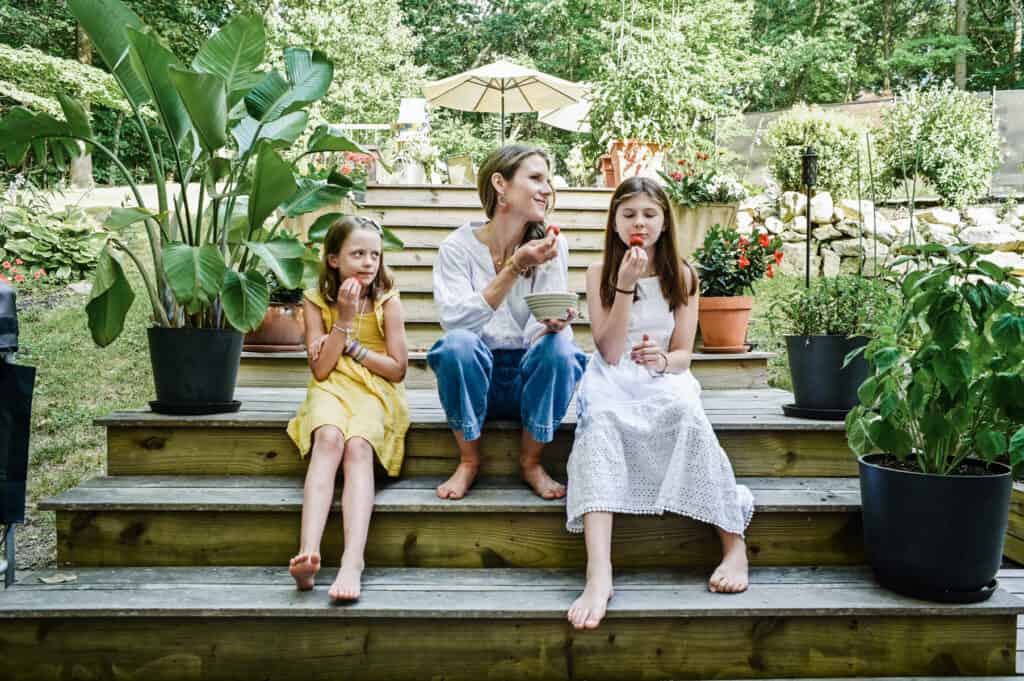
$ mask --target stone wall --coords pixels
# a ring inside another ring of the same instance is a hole
[[[973,206],[962,211],[938,207],[916,210],[912,219],[907,209],[875,208],[871,201],[850,199],[835,200],[827,191],[813,195],[810,206],[811,264],[812,276],[835,276],[841,273],[857,273],[863,260],[863,273],[870,275],[895,259],[894,249],[915,239],[919,242],[953,243],[959,238],[966,242],[993,248],[996,252],[984,257],[1001,266],[1024,270],[1024,205],[1006,211],[1003,206]],[[786,192],[777,197],[761,195],[750,198],[741,203],[737,215],[737,229],[745,234],[763,230],[782,237],[784,257],[778,270],[783,274],[804,276],[808,224],[806,195],[796,192]]]

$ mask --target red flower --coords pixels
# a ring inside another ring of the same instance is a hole
[[[18,274],[15,277],[15,281],[18,282],[22,282],[25,280],[24,275]]]
[[[758,242],[761,247],[766,248],[769,246],[770,241],[767,233],[761,232],[763,233],[759,233]]]
[[[766,276],[769,278],[773,278],[774,274],[772,265],[770,262],[767,266],[766,272]]]
[[[685,159],[679,159],[677,162],[678,165],[683,166],[687,164],[689,162]]]
[[[697,152],[696,157],[699,161],[700,160],[704,161],[709,159],[709,158],[708,154],[701,152]]]
[[[347,164],[346,164],[341,167],[341,173],[344,175],[349,175],[352,171],[353,170],[351,166]]]
[[[683,178],[683,174],[677,171],[677,172],[672,173],[670,177],[674,180],[677,181],[681,181]]]
[[[780,250],[776,250],[774,253],[775,264],[780,265],[783,258],[783,252]]]
[[[750,261],[745,254],[741,254],[741,255],[738,261],[738,265],[741,269],[745,268],[750,265]]]

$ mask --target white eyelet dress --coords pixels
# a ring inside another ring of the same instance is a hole
[[[577,398],[577,424],[574,443],[568,464],[567,507],[567,529],[571,532],[583,532],[583,514],[596,511],[631,514],[661,514],[667,511],[713,525],[731,533],[743,535],[753,515],[753,497],[748,487],[737,485],[730,461],[718,441],[700,402],[700,385],[691,372],[652,377],[647,369],[629,360],[629,348],[640,342],[645,333],[665,349],[676,324],[655,276],[639,280],[639,299],[632,304],[627,344],[622,360],[611,366],[595,350],[580,383]]]

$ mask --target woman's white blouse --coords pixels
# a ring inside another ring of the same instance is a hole
[[[468,222],[444,239],[439,247],[437,258],[433,266],[433,292],[442,328],[446,331],[465,329],[478,334],[490,349],[524,349],[529,347],[539,332],[545,328],[530,312],[523,296],[531,292],[568,291],[568,247],[564,236],[557,237],[558,251],[557,256],[543,265],[536,268],[532,277],[520,277],[497,309],[493,309],[484,298],[481,292],[496,276],[489,248],[476,238],[475,231],[483,227],[484,222]],[[571,338],[571,327],[567,326],[561,333]]]

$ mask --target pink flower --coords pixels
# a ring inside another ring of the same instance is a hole
[[[37,270],[33,276],[35,280],[37,280],[43,275],[42,270]]]
[[[745,248],[749,245],[749,241],[746,237],[742,236],[739,237],[739,242],[738,242],[741,249]]]
[[[24,263],[24,261],[22,259],[18,258],[16,258],[15,263],[17,265],[23,265]]]
[[[3,261],[2,265],[4,269],[11,269],[12,265],[9,261]]]
[[[672,173],[670,177],[674,180],[676,181],[680,181],[684,178],[682,173],[677,171],[677,172]]]
[[[23,274],[17,274],[15,277],[15,281],[18,282],[24,282],[25,279]]]
[[[352,166],[346,164],[341,167],[341,173],[344,175],[350,175],[353,169]]]

